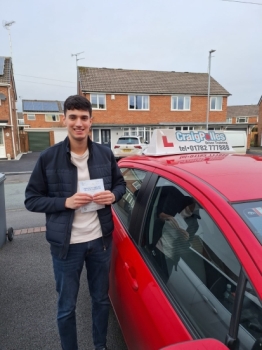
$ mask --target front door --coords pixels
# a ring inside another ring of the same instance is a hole
[[[4,142],[4,135],[3,128],[0,128],[0,158],[6,158],[6,152]]]
[[[109,129],[102,129],[101,132],[101,142],[102,144],[107,146],[111,148],[111,130]]]

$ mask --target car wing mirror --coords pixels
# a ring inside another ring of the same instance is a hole
[[[159,350],[205,350],[209,349],[216,350],[228,350],[228,348],[224,344],[217,340],[213,339],[202,339],[198,340],[194,340],[167,346],[167,347],[162,348]],[[255,349],[251,348],[253,349],[251,350],[257,350]]]

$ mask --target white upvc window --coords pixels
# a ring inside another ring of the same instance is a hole
[[[222,97],[220,96],[213,96],[211,97],[210,98],[210,110],[215,111],[215,110],[220,111],[222,110]]]
[[[56,114],[45,114],[45,121],[48,122],[59,122],[60,120],[60,116]]]
[[[232,118],[226,118],[226,122],[228,123],[232,123]]]
[[[28,114],[27,116],[27,120],[36,120],[35,114]]]
[[[237,117],[236,119],[236,123],[248,123],[248,117]]]
[[[104,94],[91,94],[90,96],[90,100],[93,109],[106,109],[106,95]]]
[[[128,98],[128,109],[131,110],[149,110],[149,96],[147,95],[129,95]]]
[[[171,96],[171,110],[190,110],[191,100],[191,96],[185,96],[179,95],[177,96]]]

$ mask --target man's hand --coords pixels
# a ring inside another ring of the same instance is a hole
[[[67,198],[65,202],[65,207],[68,208],[73,209],[77,209],[93,201],[93,196],[89,194],[85,193],[76,193],[71,197]]]
[[[180,232],[181,236],[184,240],[189,240],[189,233],[185,230],[181,228],[177,222],[173,217],[170,216],[167,218],[166,219],[171,225],[172,226]]]
[[[115,202],[115,196],[111,191],[107,190],[106,191],[100,192],[93,195],[93,200],[95,203],[105,205],[109,205]]]

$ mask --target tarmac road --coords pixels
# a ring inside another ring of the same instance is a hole
[[[7,242],[0,250],[0,350],[61,350],[57,329],[56,320],[56,294],[49,246],[45,239],[45,233],[36,233],[32,234],[23,234],[15,237],[12,242]],[[83,268],[77,306],[77,321],[79,350],[93,350],[91,324],[91,306],[86,279],[85,269]],[[127,350],[122,334],[112,308],[110,310],[108,337],[108,345],[111,350]]]

